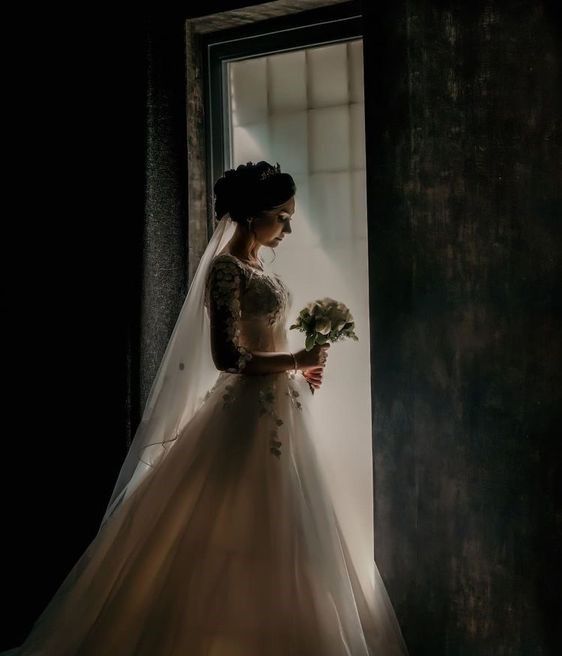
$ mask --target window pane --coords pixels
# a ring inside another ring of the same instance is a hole
[[[366,196],[364,144],[365,140],[362,39],[228,63],[228,84],[231,127],[231,168],[248,161],[280,162],[281,170],[291,173],[297,185],[295,216],[291,224],[292,232],[275,251],[276,256],[271,268],[282,276],[294,294],[289,326],[303,306],[311,300],[328,296],[344,302],[354,315],[359,341],[343,341],[332,345],[323,385],[316,393],[312,406],[318,431],[318,454],[330,478],[329,488],[336,506],[357,508],[356,515],[346,514],[344,528],[354,557],[370,563],[373,558],[373,523],[371,417]],[[303,347],[303,333],[289,330],[291,348],[295,350]],[[266,263],[273,260],[271,249],[260,250]]]

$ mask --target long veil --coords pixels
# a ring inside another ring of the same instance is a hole
[[[214,365],[211,354],[209,317],[204,304],[207,275],[211,262],[233,235],[236,225],[227,212],[218,223],[200,260],[149,393],[143,414],[123,463],[100,526],[100,530],[119,505],[128,497],[144,478],[172,448],[179,434],[201,405],[204,395],[216,379],[219,373]]]

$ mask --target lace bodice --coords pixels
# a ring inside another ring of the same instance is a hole
[[[292,303],[292,294],[277,274],[259,270],[243,262],[230,253],[222,253],[214,258],[211,264],[206,285],[205,302],[211,321],[211,340],[215,362],[220,369],[234,373],[241,373],[246,363],[252,356],[252,350],[261,351],[274,351],[287,349],[286,321],[287,313]]]

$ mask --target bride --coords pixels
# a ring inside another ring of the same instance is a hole
[[[267,273],[259,256],[261,246],[275,247],[291,235],[296,189],[292,176],[263,161],[229,170],[215,184],[215,213],[221,218],[202,257],[153,384],[142,419],[126,457],[98,533],[32,627],[24,644],[3,654],[33,656],[404,656],[408,653],[395,614],[375,564],[375,582],[368,586],[369,575],[352,559],[328,494],[311,437],[313,429],[308,406],[314,399],[308,386],[320,387],[330,344],[289,352],[285,325],[293,295],[278,275]]]

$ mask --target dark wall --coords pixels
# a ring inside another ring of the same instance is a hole
[[[413,656],[541,655],[557,653],[561,527],[555,487],[560,476],[557,436],[560,424],[560,180],[560,40],[550,6],[531,0],[510,3],[402,0],[383,8],[366,3],[365,67],[373,348],[376,555]],[[49,8],[50,27],[35,14],[38,35],[32,35],[28,18],[20,21],[20,42],[38,46],[27,60],[23,54],[17,99],[24,98],[15,162],[23,173],[18,218],[8,221],[10,251],[18,254],[9,276],[6,378],[11,382],[7,410],[14,427],[4,437],[4,595],[10,602],[10,621],[4,622],[1,649],[16,645],[96,533],[156,364],[158,348],[162,351],[185,292],[184,191],[184,81],[181,69],[183,16],[103,15],[56,17]],[[207,2],[206,12],[250,3]]]
[[[388,582],[409,645],[416,656],[495,654],[519,656],[561,653],[559,623],[561,524],[557,493],[560,477],[559,441],[561,412],[560,293],[562,241],[560,118],[560,37],[551,10],[535,0],[509,3],[412,0],[382,12],[366,4],[369,26],[365,40],[367,136],[373,310],[375,441],[375,539],[379,565]]]
[[[0,629],[0,651],[18,644],[96,533],[126,451],[125,441],[128,428],[128,351],[138,306],[139,230],[144,212],[145,56],[144,24],[139,16],[120,17],[87,6],[82,14],[72,11],[22,6],[25,16],[5,18],[14,45],[8,62],[13,85],[6,93],[6,110],[15,110],[5,124],[4,147],[12,142],[5,191],[12,208],[3,215],[4,304],[3,407],[1,498],[2,510],[2,587],[6,609]]]

